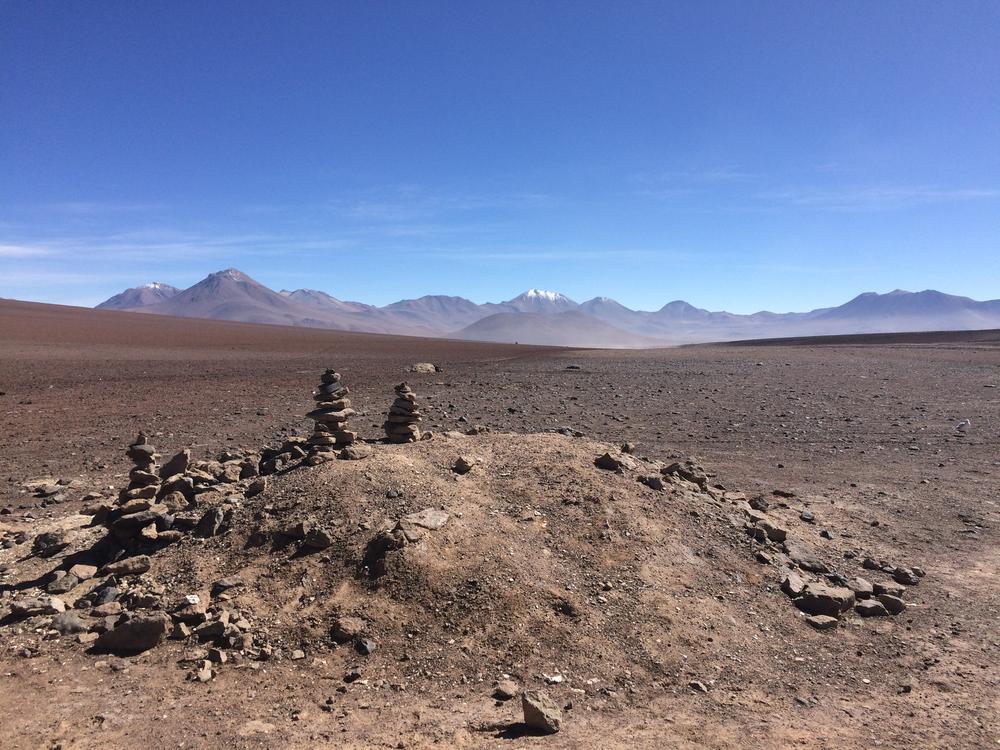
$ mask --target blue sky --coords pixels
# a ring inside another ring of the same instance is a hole
[[[318,288],[340,297],[381,304],[429,293],[460,294],[479,302],[506,299],[529,287],[556,289],[580,300],[606,294],[634,308],[655,309],[673,298],[736,312],[801,310],[841,303],[861,291],[935,288],[980,299],[1000,297],[1000,6],[994,2],[363,2],[0,2],[0,297],[91,305],[124,288],[153,280],[188,286],[212,271],[235,265],[272,288]]]

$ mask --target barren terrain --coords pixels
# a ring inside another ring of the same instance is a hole
[[[33,537],[45,530],[66,529],[80,547],[97,540],[83,497],[89,492],[111,498],[129,479],[124,449],[142,429],[165,459],[185,447],[199,460],[273,445],[310,434],[311,392],[322,369],[335,366],[350,386],[360,436],[377,440],[394,385],[406,379],[418,394],[433,439],[411,445],[374,444],[372,457],[294,469],[272,477],[265,492],[238,505],[230,531],[207,539],[184,539],[151,555],[152,568],[136,582],[171,603],[232,575],[244,580],[229,599],[274,648],[268,661],[235,654],[204,682],[190,679],[198,645],[172,639],[136,656],[93,655],[72,637],[54,637],[43,617],[7,621],[0,633],[0,726],[3,747],[459,747],[996,747],[1000,740],[999,634],[1000,348],[992,337],[773,346],[720,346],[624,352],[495,345],[179,319],[0,301],[0,414],[5,441],[0,457],[0,538],[23,540],[0,550],[0,611],[60,562],[31,555]],[[783,552],[748,535],[740,496],[768,500],[767,514],[841,575],[890,582],[888,573],[863,568],[865,557],[927,573],[904,594],[908,609],[896,617],[845,616],[836,630],[815,631],[781,590]],[[448,523],[398,552],[377,581],[362,567],[368,544],[384,523],[430,508],[448,511]],[[493,700],[493,686],[503,680],[548,692],[564,711],[560,733],[539,737],[522,726],[519,701]],[[300,547],[251,543],[307,517],[327,527],[331,545],[319,554],[303,554]],[[689,455],[706,467],[710,488],[675,482],[658,491],[635,480]],[[364,620],[377,648],[366,656],[328,637],[332,621],[347,614]],[[616,473],[595,467],[594,459],[628,440],[639,466]],[[451,470],[458,455],[475,460],[468,475]],[[437,363],[438,373],[406,372],[416,361]],[[67,489],[41,497],[36,489],[58,481]],[[965,435],[954,430],[960,419],[972,420]],[[474,425],[490,431],[463,436]]]

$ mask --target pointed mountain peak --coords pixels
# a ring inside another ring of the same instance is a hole
[[[230,280],[240,282],[245,282],[258,283],[239,270],[231,267],[214,273],[209,274],[209,278]]]
[[[570,301],[566,295],[557,292],[532,288],[513,299],[518,300],[542,300],[552,302]]]

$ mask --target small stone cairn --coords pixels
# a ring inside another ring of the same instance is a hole
[[[313,396],[317,407],[306,416],[315,421],[314,433],[306,442],[309,452],[310,463],[316,463],[333,457],[335,452],[355,442],[358,434],[347,429],[347,419],[355,413],[348,398],[349,388],[341,381],[341,375],[332,369],[328,369],[321,375],[321,382]]]
[[[403,443],[414,442],[421,439],[421,435],[418,425],[422,420],[422,415],[416,402],[416,395],[408,385],[404,382],[395,387],[396,398],[389,410],[383,427],[389,441],[395,443]]]
[[[133,463],[133,467],[129,473],[129,484],[119,492],[119,505],[123,506],[142,503],[148,508],[156,497],[160,488],[160,477],[157,470],[156,461],[159,457],[145,434],[140,432],[134,443],[127,448],[126,455]]]

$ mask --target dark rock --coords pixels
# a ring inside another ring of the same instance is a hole
[[[784,548],[790,559],[797,565],[804,570],[817,573],[825,573],[829,572],[829,567],[817,555],[813,550],[804,545],[786,540],[784,544]]]
[[[654,475],[640,476],[637,481],[651,489],[658,491],[662,491],[665,489],[665,485],[661,476]]]
[[[159,472],[159,476],[163,479],[184,473],[190,465],[191,453],[189,449],[183,449],[162,465]]]
[[[883,616],[887,616],[888,612],[884,605],[879,601],[874,599],[868,599],[857,602],[855,609],[857,613],[863,617]]]
[[[917,585],[920,579],[911,569],[905,568],[896,568],[891,575],[897,583],[910,586]]]
[[[820,630],[827,630],[836,628],[840,622],[837,617],[822,615],[811,615],[806,617],[806,622],[815,629]]]
[[[362,637],[357,639],[355,642],[355,647],[358,652],[363,655],[370,655],[377,647],[375,642],[371,639]]]
[[[801,596],[795,599],[795,605],[800,609],[810,615],[822,615],[837,617],[842,613],[850,609],[856,600],[854,594],[850,589],[832,586],[817,582],[809,582],[805,587]]]
[[[148,615],[134,617],[101,634],[95,643],[96,649],[116,653],[129,654],[142,652],[156,646],[162,639],[171,623],[169,617],[163,613],[155,613]]]
[[[53,581],[46,586],[46,592],[53,594],[63,594],[67,593],[77,586],[80,582],[76,576],[71,574],[67,574]]]
[[[307,547],[311,549],[320,550],[325,549],[332,545],[333,541],[332,537],[326,530],[315,528],[307,531],[303,540],[303,546]]]
[[[874,592],[874,587],[870,582],[862,578],[856,578],[848,581],[846,586],[853,591],[858,599],[866,599],[872,596]]]
[[[216,597],[222,593],[234,588],[245,585],[242,579],[235,576],[220,579],[213,583],[211,587],[211,596]]]
[[[207,510],[202,516],[195,527],[194,532],[195,535],[203,538],[213,537],[220,533],[223,527],[225,519],[225,512],[222,507],[216,506]]]
[[[882,594],[877,597],[879,602],[883,605],[888,613],[893,616],[901,614],[906,608],[906,603],[899,597],[888,594]]]
[[[452,464],[452,471],[459,475],[463,475],[469,473],[475,464],[475,460],[465,456],[461,456]]]
[[[897,597],[902,597],[906,590],[904,586],[892,583],[887,583],[877,582],[873,584],[873,592],[876,597],[885,594]]]
[[[50,531],[39,534],[34,538],[32,548],[32,553],[40,557],[45,558],[51,557],[64,549],[70,544],[66,534],[61,531]]]

